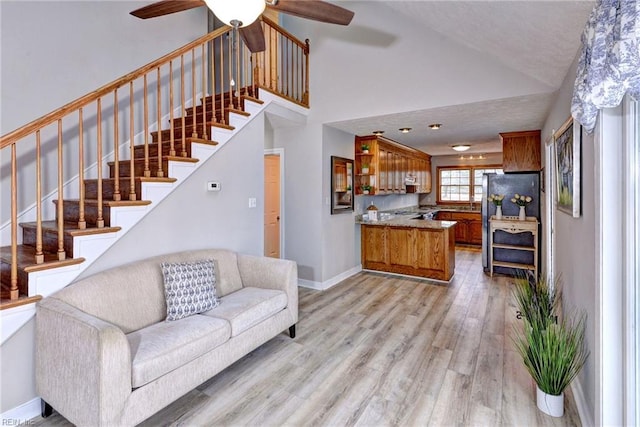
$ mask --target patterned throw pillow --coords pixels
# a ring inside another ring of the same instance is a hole
[[[193,262],[163,263],[161,265],[164,279],[165,295],[167,307],[167,314],[166,321],[172,321],[210,310],[220,304],[216,296],[216,288],[215,266],[213,260],[201,260]]]

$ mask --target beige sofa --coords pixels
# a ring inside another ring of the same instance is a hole
[[[43,416],[50,415],[52,407],[77,426],[132,426],[144,420],[264,343],[287,329],[294,338],[298,313],[297,266],[293,261],[244,255],[225,250],[197,250],[155,257],[105,271],[78,281],[38,303],[36,321],[36,388],[43,401]],[[204,259],[214,259],[216,264],[216,289],[221,303],[212,310],[174,321],[165,321],[166,307],[162,272],[160,266],[162,262],[190,262]]]

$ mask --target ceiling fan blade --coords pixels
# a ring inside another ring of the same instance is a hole
[[[348,25],[354,16],[354,12],[327,2],[318,0],[279,0],[276,4],[272,6],[267,3],[267,6],[278,11],[304,18],[322,22],[343,25]]]
[[[258,19],[248,26],[239,28],[239,33],[248,49],[253,53],[261,52],[266,50],[266,46],[265,42],[264,33],[261,25],[261,21],[262,20]]]
[[[204,0],[161,0],[130,12],[131,15],[143,19],[147,19],[187,10],[205,5]]]

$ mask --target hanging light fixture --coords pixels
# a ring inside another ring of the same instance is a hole
[[[207,6],[215,15],[219,19],[226,24],[232,26],[244,27],[253,23],[263,12],[266,6],[265,0],[204,0]]]
[[[452,146],[452,149],[459,152],[468,151],[466,150],[470,149],[470,145],[466,144],[460,144]]]

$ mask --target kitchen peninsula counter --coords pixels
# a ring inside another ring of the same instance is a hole
[[[363,269],[395,273],[428,278],[436,280],[449,282],[454,275],[455,265],[455,221],[438,221],[414,219],[415,215],[400,215],[388,219],[376,221],[370,221],[359,219],[355,221],[361,225],[361,256]]]

